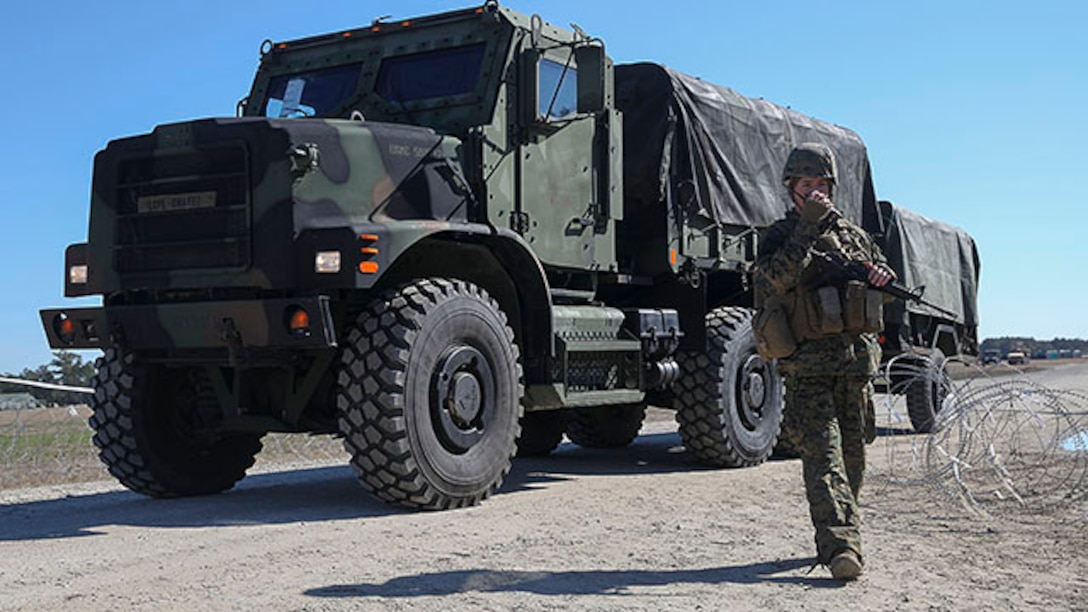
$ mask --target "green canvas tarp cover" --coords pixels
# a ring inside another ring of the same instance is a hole
[[[976,327],[979,259],[973,239],[962,230],[882,201],[878,210],[866,148],[856,132],[802,114],[764,100],[748,98],[733,91],[651,62],[615,66],[617,106],[624,114],[624,178],[626,222],[657,224],[654,213],[668,202],[685,208],[685,218],[700,217],[716,224],[763,228],[780,218],[791,205],[781,181],[781,173],[790,149],[800,142],[820,142],[832,147],[837,159],[839,178],[833,198],[838,211],[879,237],[891,264],[907,286],[926,286],[924,298],[958,314],[955,322]],[[908,313],[937,315],[925,307],[897,300],[889,304],[886,320],[908,322]]]
[[[880,201],[880,208],[885,228],[882,246],[890,264],[905,285],[910,287],[925,286],[923,298],[958,314],[955,322],[970,326],[978,326],[977,298],[980,268],[980,260],[974,240],[962,229],[931,219],[912,211],[885,201]],[[897,321],[907,325],[908,312],[946,318],[921,305],[896,300],[886,306],[886,321]]]
[[[876,204],[866,149],[857,133],[760,99],[747,98],[731,90],[650,62],[615,66],[617,105],[624,115],[624,185],[627,210],[640,215],[639,207],[657,207],[670,200],[686,208],[686,217],[701,216],[716,224],[764,228],[782,216],[791,205],[781,179],[786,159],[794,145],[804,142],[821,142],[831,147],[837,156],[839,179],[834,195],[835,204],[845,217],[871,230]],[[691,195],[676,195],[686,189]]]

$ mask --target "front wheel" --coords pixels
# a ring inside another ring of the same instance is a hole
[[[168,367],[164,365],[143,363],[131,352],[109,347],[97,362],[97,372],[93,380],[94,394],[90,402],[93,413],[88,422],[95,432],[93,441],[110,473],[129,489],[152,497],[174,497],[217,493],[231,488],[253,464],[261,445],[259,434],[221,431],[222,414],[206,372],[198,367]]]
[[[766,460],[774,449],[783,415],[783,383],[772,362],[766,362],[758,354],[752,332],[752,313],[747,308],[721,307],[706,315],[707,346],[705,352],[697,353],[682,352],[676,357],[682,368],[682,375],[675,385],[675,404],[680,434],[687,449],[701,462],[714,467],[745,467],[759,464]]]
[[[521,433],[517,443],[517,457],[538,457],[547,456],[558,447],[566,430],[570,412],[566,410],[547,410],[545,411],[534,411],[525,413],[521,421]]]
[[[358,317],[343,340],[337,375],[337,420],[353,465],[362,482],[375,496],[391,504],[418,509],[444,509],[477,504],[498,488],[510,467],[521,418],[521,370],[515,337],[497,303],[482,288],[467,282],[443,279],[426,279],[407,283],[374,300]]]

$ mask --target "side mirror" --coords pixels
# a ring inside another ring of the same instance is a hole
[[[535,49],[528,49],[522,52],[520,71],[521,75],[520,82],[519,100],[520,124],[525,125],[531,125],[539,122],[539,80],[538,76],[541,53]]]
[[[606,59],[603,46],[597,45],[586,45],[578,47],[575,51],[575,61],[578,68],[577,77],[578,94],[577,103],[579,113],[597,113],[603,111],[606,105],[605,97],[606,87],[605,83]]]

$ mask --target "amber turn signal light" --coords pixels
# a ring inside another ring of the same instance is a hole
[[[290,334],[301,336],[310,336],[310,324],[308,312],[305,309],[298,306],[291,306],[285,312],[285,319],[287,328]]]
[[[53,328],[55,333],[60,340],[67,344],[73,344],[75,340],[75,325],[73,320],[63,313],[58,313],[53,320]]]

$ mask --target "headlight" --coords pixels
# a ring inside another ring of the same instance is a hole
[[[87,264],[81,264],[79,265],[74,265],[69,268],[68,274],[69,284],[87,284],[88,268]]]
[[[314,269],[316,273],[339,273],[341,269],[341,251],[324,251],[316,253]]]

